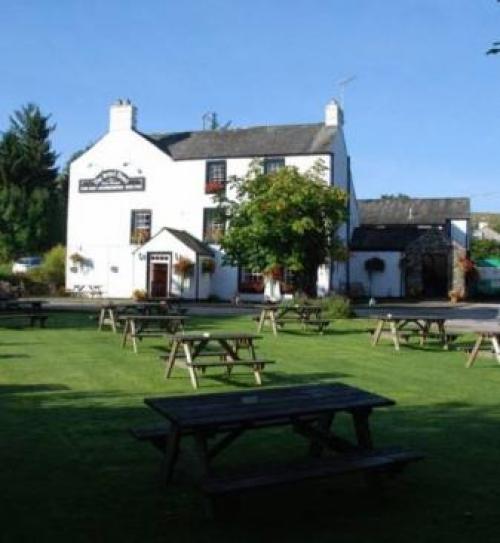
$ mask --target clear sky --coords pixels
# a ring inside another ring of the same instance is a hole
[[[32,100],[58,124],[53,140],[61,161],[107,131],[108,106],[117,98],[130,98],[137,106],[139,128],[144,131],[176,131],[201,128],[203,112],[215,110],[222,121],[232,120],[233,126],[316,122],[322,119],[325,102],[339,94],[338,81],[355,74],[356,79],[347,87],[345,101],[347,138],[358,197],[367,198],[400,191],[417,197],[470,196],[475,211],[500,211],[500,56],[486,56],[484,52],[500,35],[500,5],[494,0],[15,0],[0,0],[0,130],[6,128],[11,111]]]

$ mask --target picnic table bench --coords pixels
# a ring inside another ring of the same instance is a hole
[[[225,368],[227,375],[231,375],[233,368],[237,366],[242,366],[251,368],[254,374],[255,380],[258,385],[262,385],[261,373],[269,363],[273,365],[274,361],[257,358],[254,345],[254,341],[262,336],[241,332],[229,333],[223,332],[189,332],[172,335],[168,338],[171,343],[169,355],[160,357],[166,361],[165,377],[170,378],[175,365],[188,370],[193,388],[198,389],[198,382],[197,369],[204,373],[209,367],[221,367]],[[239,355],[242,348],[248,352],[249,358],[244,359]]]
[[[471,368],[477,358],[484,343],[485,342],[490,342],[492,352],[499,364],[500,362],[500,324],[496,323],[490,326],[486,326],[472,327],[466,331],[477,333],[476,334],[476,340],[474,345],[470,352],[466,365],[467,368]]]
[[[122,339],[122,347],[126,346],[129,340],[131,340],[134,352],[138,353],[137,344],[137,340],[141,340],[145,337],[160,337],[172,334],[183,328],[185,322],[187,317],[183,315],[147,315],[127,314],[118,316],[118,320],[124,323]]]
[[[38,323],[39,327],[41,328],[45,327],[48,315],[37,312],[32,313],[25,312],[21,313],[0,313],[0,322],[8,320],[18,320],[27,319],[31,327],[34,327],[35,323]]]
[[[296,323],[301,324],[303,329],[310,327],[316,328],[318,332],[323,333],[323,330],[330,324],[330,320],[321,319],[322,307],[317,305],[306,305],[296,304],[292,305],[270,304],[264,304],[259,307],[261,314],[252,318],[258,323],[257,330],[259,334],[267,323],[270,326],[274,334],[277,335],[278,329],[283,327],[286,323]]]
[[[389,332],[388,336],[393,342],[395,350],[399,351],[401,338],[408,341],[411,335],[417,335],[420,340],[420,345],[424,345],[426,341],[429,337],[435,337],[440,341],[445,349],[448,349],[449,341],[456,337],[451,334],[447,334],[444,324],[446,319],[432,314],[395,314],[388,313],[386,314],[378,314],[376,327],[372,333],[372,346],[376,346],[383,335],[385,330],[389,327]],[[437,333],[432,333],[432,326],[437,327]]]
[[[200,470],[202,474],[201,487],[210,499],[222,495],[236,493],[246,490],[332,476],[355,471],[370,473],[401,470],[407,463],[423,458],[421,454],[400,448],[374,448],[369,422],[373,409],[395,405],[393,400],[341,383],[291,386],[259,390],[145,399],[145,404],[168,420],[169,426],[164,426],[164,434],[155,437],[159,449],[164,451],[165,481],[169,484],[179,453],[180,440],[188,436],[193,436]],[[309,444],[307,458],[292,464],[287,462],[250,468],[230,475],[213,471],[213,460],[246,432],[263,428],[290,427]],[[336,415],[343,412],[349,414],[353,423],[355,439],[349,440],[335,433],[332,427]]]

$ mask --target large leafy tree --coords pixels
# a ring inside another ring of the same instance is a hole
[[[266,273],[277,268],[286,268],[294,272],[297,287],[310,295],[316,295],[317,268],[331,258],[336,259],[345,258],[345,251],[336,235],[336,230],[346,220],[347,198],[345,191],[328,185],[324,179],[325,165],[320,161],[309,171],[301,174],[296,167],[285,167],[266,175],[260,163],[254,162],[245,178],[232,180],[229,191],[235,194],[235,199],[220,207],[228,214],[229,227],[221,242],[227,263]]]
[[[57,242],[62,241],[64,220],[64,212],[61,192],[56,182],[57,174],[56,161],[57,157],[51,146],[50,136],[55,127],[49,123],[50,116],[44,116],[36,104],[28,104],[13,114],[10,119],[10,125],[0,139],[0,257],[8,258],[24,253],[39,252],[49,248]]]

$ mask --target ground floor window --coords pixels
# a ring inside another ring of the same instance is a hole
[[[210,243],[219,243],[225,232],[225,223],[224,212],[219,208],[204,208],[204,222],[203,241]]]
[[[262,273],[256,272],[246,268],[240,268],[239,273],[239,283],[238,288],[239,292],[243,293],[247,293],[260,294],[264,293],[264,276]]]

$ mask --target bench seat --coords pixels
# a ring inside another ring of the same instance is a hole
[[[48,319],[49,315],[36,312],[34,313],[0,313],[0,320],[10,320],[21,319],[25,318],[29,320],[29,323],[32,328],[37,320],[40,326],[40,327],[44,327],[47,319]]]
[[[198,367],[202,368],[213,367],[224,367],[243,366],[264,368],[266,364],[274,364],[276,361],[266,360],[261,360],[258,359],[254,360],[247,360],[225,361],[200,361],[196,360],[192,362],[192,367]]]
[[[363,471],[378,471],[382,470],[395,471],[403,467],[410,462],[422,459],[423,455],[419,453],[402,449],[398,447],[365,451],[341,455],[331,458],[308,460],[288,465],[277,465],[269,466],[248,472],[232,475],[210,475],[202,482],[202,488],[207,494],[212,496],[236,493],[247,490],[292,483],[312,479],[319,479],[347,473]]]

